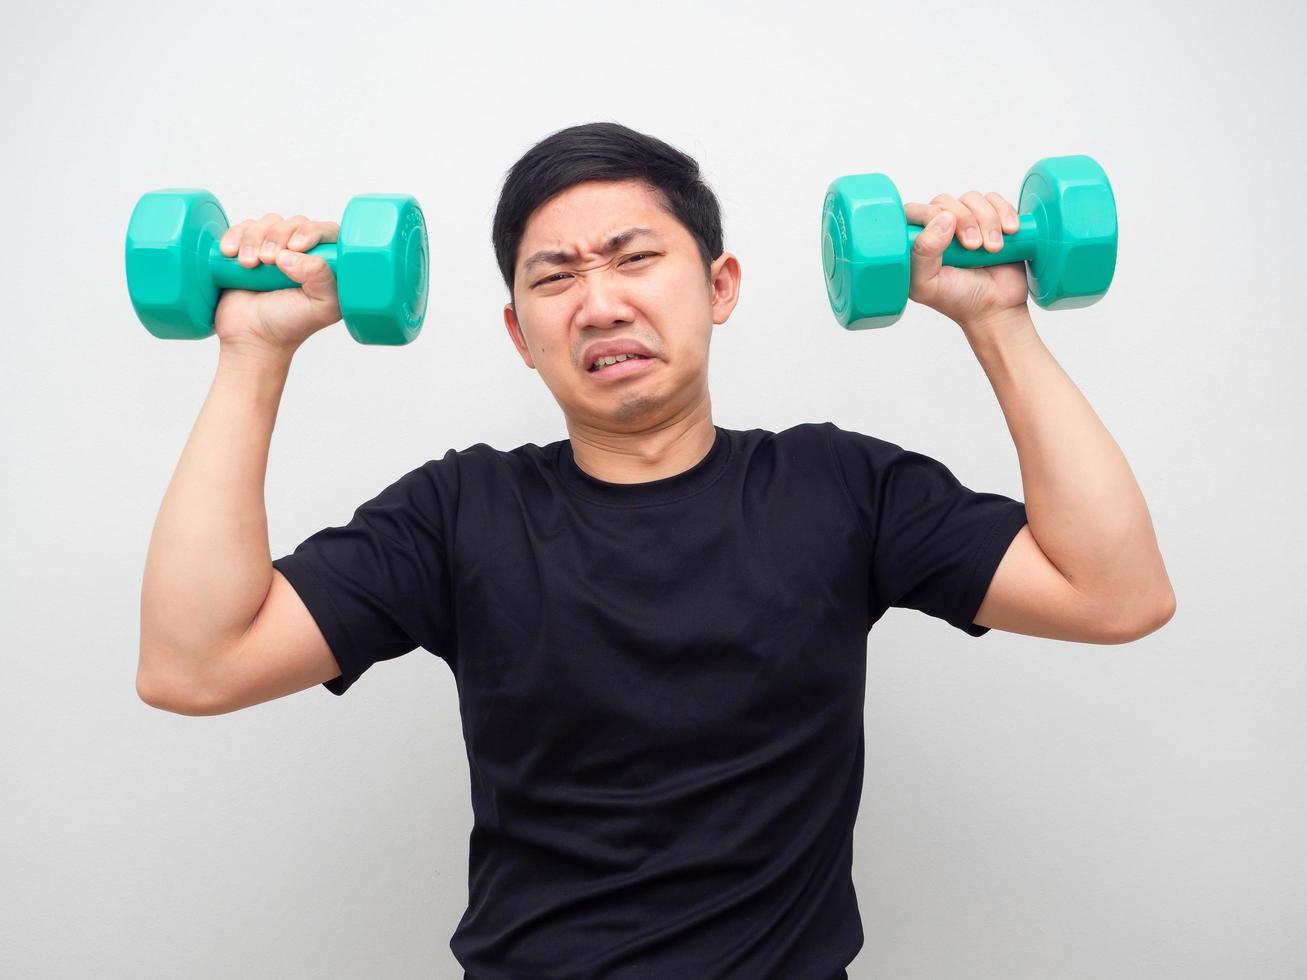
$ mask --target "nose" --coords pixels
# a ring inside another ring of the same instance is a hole
[[[608,274],[610,270],[600,269],[582,277],[580,285],[582,296],[579,314],[582,319],[581,326],[604,328],[633,321],[635,314],[623,287],[612,275]]]

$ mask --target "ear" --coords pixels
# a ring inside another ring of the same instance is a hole
[[[524,361],[529,368],[535,369],[535,365],[529,349],[526,343],[512,304],[505,304],[503,311],[504,323],[511,339]]]
[[[710,269],[711,279],[713,324],[724,324],[733,311],[739,297],[741,273],[739,261],[732,253],[724,252],[714,261]]]

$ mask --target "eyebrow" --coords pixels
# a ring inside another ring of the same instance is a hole
[[[523,271],[524,278],[529,276],[533,268],[542,265],[556,265],[571,261],[579,261],[579,256],[560,250],[542,250],[534,253],[524,262]],[[641,236],[657,239],[657,235],[651,229],[644,227],[633,227],[613,235],[597,253],[604,256],[622,248]]]

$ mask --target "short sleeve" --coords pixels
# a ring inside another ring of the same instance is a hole
[[[890,606],[915,609],[945,621],[972,636],[980,637],[990,629],[972,622],[1004,554],[1026,521],[1025,503],[1000,494],[974,491],[963,485],[943,463],[895,444],[827,423],[832,449],[858,519],[867,535],[871,558],[871,601],[881,613]]]
[[[444,528],[435,471],[441,462],[431,461],[399,479],[356,509],[348,524],[324,528],[303,541],[293,552],[272,562],[296,590],[320,628],[342,673],[322,686],[340,696],[374,663],[395,658],[420,647],[446,658],[451,641],[451,604]]]

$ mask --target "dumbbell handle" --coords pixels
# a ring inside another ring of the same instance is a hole
[[[1019,229],[1013,234],[1003,236],[1002,247],[998,252],[991,252],[982,247],[971,249],[964,247],[954,238],[944,250],[941,264],[961,268],[988,267],[1007,263],[1031,261],[1037,256],[1040,238],[1038,223],[1033,214],[1019,215]],[[908,247],[912,246],[924,227],[908,223],[907,227]]]
[[[223,255],[216,240],[211,246],[208,258],[208,267],[213,285],[219,289],[233,288],[257,291],[269,291],[287,288],[297,288],[301,285],[288,277],[276,266],[262,262],[251,268],[241,265],[236,258]],[[324,259],[335,275],[337,266],[338,246],[335,242],[319,244],[302,254]]]

